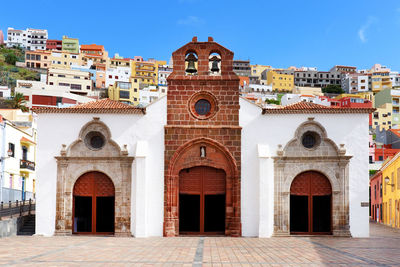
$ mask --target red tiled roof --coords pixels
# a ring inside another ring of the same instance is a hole
[[[103,99],[86,103],[64,108],[48,107],[33,108],[32,110],[36,113],[120,113],[141,114],[145,114],[146,110],[145,108],[140,108],[134,107],[114,100],[108,99]]]
[[[313,113],[371,113],[376,110],[373,108],[346,108],[329,106],[325,106],[313,103],[307,102],[299,102],[278,108],[264,108],[261,114],[294,114],[298,113],[302,114]]]

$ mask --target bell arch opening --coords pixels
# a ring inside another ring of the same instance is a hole
[[[327,234],[332,234],[332,187],[328,178],[324,175],[315,171],[306,171],[296,176],[291,184],[290,191],[290,234],[306,234],[310,235]]]
[[[78,178],[74,185],[73,192],[73,234],[113,234],[115,230],[115,188],[111,179],[106,175],[100,172],[93,171],[84,174]]]

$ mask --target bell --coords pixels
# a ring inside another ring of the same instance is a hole
[[[214,62],[212,62],[211,72],[219,72],[218,62],[221,60],[217,57],[215,56],[210,59]]]
[[[195,66],[195,61],[197,61],[197,59],[193,54],[189,54],[187,58],[186,57],[186,61],[188,61],[188,66],[186,70],[187,73],[196,73],[197,71],[197,70]]]

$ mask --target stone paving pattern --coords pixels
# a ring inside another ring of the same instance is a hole
[[[319,237],[292,237],[258,238],[208,237],[135,238],[117,237],[64,236],[45,237],[37,236],[30,237],[20,236],[0,238],[0,266],[400,266],[400,231],[370,222],[371,238]]]

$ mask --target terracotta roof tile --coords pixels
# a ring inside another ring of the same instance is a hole
[[[330,106],[326,106],[313,103],[309,102],[298,102],[293,104],[276,108],[264,108],[262,114],[293,114],[300,113],[304,114],[311,113],[371,113],[376,110],[373,108],[346,108]]]
[[[134,107],[114,100],[108,99],[103,99],[86,103],[64,108],[48,107],[33,108],[32,110],[36,113],[120,113],[141,114],[145,114],[146,111],[145,108],[140,108]]]

